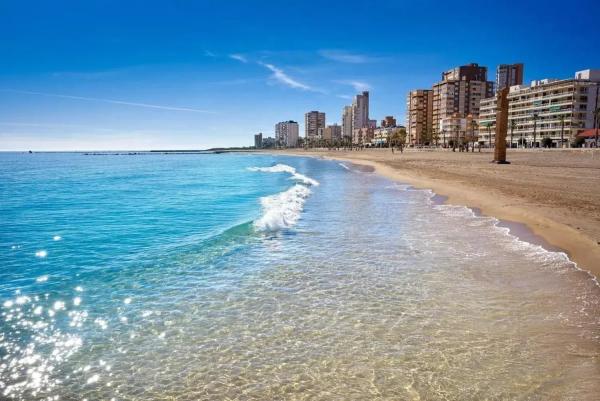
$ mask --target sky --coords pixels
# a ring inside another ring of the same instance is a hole
[[[275,122],[296,120],[303,134],[304,113],[315,109],[326,113],[327,124],[340,123],[342,109],[358,91],[370,90],[370,117],[379,120],[391,114],[404,123],[407,92],[413,89],[427,88],[440,79],[441,71],[472,62],[489,67],[488,78],[493,80],[497,64],[525,62],[525,80],[572,77],[577,70],[600,67],[599,31],[600,2],[591,0],[566,2],[542,1],[497,2],[484,0],[463,2],[355,0],[336,1],[228,1],[224,0],[118,1],[50,1],[0,0],[0,150],[119,150],[186,149],[253,145],[253,134],[273,135]]]

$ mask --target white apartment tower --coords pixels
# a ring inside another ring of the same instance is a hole
[[[342,114],[342,139],[348,140],[348,139],[352,138],[353,127],[352,120],[352,106],[344,106]]]
[[[576,135],[587,129],[594,128],[594,112],[600,105],[600,70],[588,70],[576,72],[575,77],[570,79],[547,79],[532,81],[530,85],[521,85],[511,86],[508,96],[509,108],[507,142],[509,147],[543,147],[544,138],[553,147],[568,147],[575,139]],[[480,140],[493,145],[495,138],[496,97],[481,100],[481,113],[479,117]]]
[[[277,142],[279,146],[290,147],[296,147],[298,142],[299,131],[299,127],[297,122],[290,120],[288,121],[280,122],[275,125],[275,134]]]

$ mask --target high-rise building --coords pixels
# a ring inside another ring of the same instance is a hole
[[[257,149],[262,148],[262,133],[259,133],[254,135],[254,147]]]
[[[319,137],[320,132],[319,130],[325,128],[326,119],[325,118],[325,113],[317,111],[310,111],[305,114],[305,135],[306,139],[315,139]]]
[[[381,127],[386,128],[395,127],[397,123],[395,118],[392,116],[386,116],[381,122]]]
[[[532,81],[530,85],[511,86],[508,96],[509,110],[507,140],[509,147],[540,147],[544,138],[549,138],[552,147],[565,147],[575,140],[576,135],[595,126],[594,112],[600,105],[600,70],[588,70],[576,72],[574,78],[561,80],[553,79],[547,79]],[[495,139],[496,97],[481,100],[479,122],[479,139],[486,144],[493,144]]]
[[[334,124],[333,125],[329,125],[323,130],[323,134],[322,139],[323,139],[330,142],[338,141],[341,139],[342,133],[342,128],[340,125]]]
[[[407,122],[407,144],[414,145],[424,143],[428,133],[432,131],[432,116],[433,94],[432,90],[428,90],[414,90],[409,92],[407,99],[407,112],[406,116]]]
[[[353,135],[352,142],[354,145],[365,146],[370,146],[374,137],[374,128],[368,127],[364,127],[362,128],[357,128],[353,129]]]
[[[353,127],[352,124],[352,106],[344,106],[342,114],[342,133],[343,139],[347,140],[352,138]]]
[[[441,74],[443,80],[433,85],[432,124],[432,129],[439,135],[443,127],[441,126],[442,120],[450,118],[467,118],[469,115],[476,119],[479,115],[479,108],[480,100],[493,96],[494,90],[494,83],[487,80],[487,67],[481,66],[475,63],[470,63],[472,64],[456,67]]]
[[[279,146],[292,147],[296,147],[298,142],[299,131],[299,127],[297,122],[290,120],[288,121],[280,122],[275,125],[275,135]]]
[[[369,127],[369,91],[363,91],[362,94],[357,94],[353,100],[352,109],[352,126],[353,130],[360,128]]]
[[[495,87],[496,91],[505,88],[509,88],[516,85],[523,85],[524,69],[524,63],[517,63],[515,64],[502,64],[497,67],[496,74],[496,85]]]

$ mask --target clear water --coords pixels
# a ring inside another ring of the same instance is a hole
[[[592,277],[576,268],[565,256],[519,241],[493,219],[476,216],[467,208],[436,205],[429,191],[414,190],[352,167],[325,160],[259,155],[186,155],[88,156],[77,154],[0,154],[0,399],[134,400],[271,399],[311,399],[478,400],[482,399],[595,400],[600,392],[600,289]]]

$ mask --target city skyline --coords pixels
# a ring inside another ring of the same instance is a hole
[[[69,4],[62,7],[42,3],[33,9],[15,3],[2,5],[0,50],[6,60],[0,68],[0,150],[79,150],[179,148],[184,149],[252,145],[252,134],[260,132],[271,135],[276,121],[293,120],[300,122],[299,132],[304,132],[303,114],[311,109],[326,112],[328,124],[341,124],[342,111],[356,93],[367,90],[371,93],[370,114],[375,120],[391,114],[401,123],[405,122],[406,96],[411,89],[425,88],[439,79],[439,72],[473,62],[487,67],[490,81],[498,64],[525,63],[525,84],[534,79],[570,77],[574,71],[600,67],[600,54],[591,51],[594,21],[600,7],[592,1],[578,5],[579,17],[554,27],[552,21],[559,17],[560,9],[539,1],[520,5],[519,11],[498,9],[493,20],[477,18],[471,3],[462,3],[459,14],[444,5],[380,2],[343,8],[337,3],[322,5],[321,29],[315,31],[300,24],[311,12],[311,4],[297,4],[284,11],[269,3],[249,5],[192,4],[141,8],[108,3]],[[463,38],[470,33],[470,42],[441,40],[439,36],[447,30],[446,13],[457,13],[452,29]],[[360,25],[374,29],[341,29],[334,27],[360,14],[365,16]],[[554,41],[531,43],[532,27],[541,32],[554,32]],[[421,25],[412,16],[428,15],[428,25]],[[398,22],[386,20],[383,25],[381,15],[398,16]],[[562,56],[560,50],[569,48],[569,57]]]

